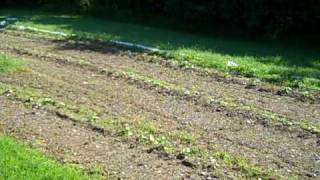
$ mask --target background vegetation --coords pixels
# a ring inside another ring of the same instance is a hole
[[[50,8],[69,9],[71,6],[75,10],[101,16],[109,15],[115,12],[124,14],[128,13],[137,16],[142,19],[148,19],[151,15],[154,17],[160,17],[165,21],[174,21],[177,26],[181,26],[196,31],[204,31],[208,32],[220,30],[224,32],[226,31],[247,34],[251,36],[256,35],[266,35],[275,37],[282,36],[291,36],[295,35],[304,36],[318,36],[317,30],[320,26],[320,1],[316,0],[227,0],[160,0],[68,0],[5,0],[0,2],[3,5],[20,6],[24,7],[29,6],[38,6]]]

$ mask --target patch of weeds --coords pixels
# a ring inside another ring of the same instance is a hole
[[[111,70],[109,71],[105,70],[104,73],[106,73],[110,76],[114,77],[123,78],[136,82],[138,85],[141,84],[145,86],[150,88],[154,88],[162,93],[178,96],[183,97],[197,101],[200,101],[201,93],[197,91],[191,90],[188,89],[168,82],[150,77],[144,76],[132,71],[126,70],[128,71],[120,70]],[[218,103],[218,100],[214,101]]]
[[[267,111],[262,111],[258,109],[253,109],[256,111],[265,118],[272,120],[275,123],[279,123],[284,126],[289,128],[294,127],[296,127],[301,129],[304,131],[309,132],[315,134],[320,134],[320,126],[316,124],[312,124],[310,121],[306,120],[305,120],[301,122],[294,121],[287,118],[271,112]]]
[[[85,173],[86,171],[86,175],[87,174],[91,177],[89,178],[96,180],[101,179],[101,177],[105,177],[105,173],[106,175],[104,168],[100,166],[95,166],[95,167],[88,169],[86,169]]]
[[[267,119],[268,123],[276,125],[280,123],[282,125],[288,128],[295,127],[300,128],[305,131],[317,134],[319,133],[320,129],[318,128],[307,120],[305,121],[309,122],[307,128],[302,128],[302,127],[299,122],[295,121],[296,120],[289,119],[279,114],[250,105],[240,105],[236,104],[234,100],[230,99],[226,100],[221,100],[211,96],[208,96],[203,98],[208,100],[206,102],[208,106],[222,106],[226,111],[233,112],[238,112],[241,114],[252,115],[253,116],[258,120],[262,118],[263,119]]]
[[[146,84],[147,85],[154,87],[159,87],[170,90],[171,89],[179,90],[183,88],[178,88],[178,87],[174,85],[161,80],[155,79],[150,77],[144,76],[130,70],[125,70],[127,71],[121,70],[112,70],[107,73],[109,76],[125,78],[136,81],[142,82]]]
[[[188,144],[193,144],[197,141],[196,140],[193,134],[190,133],[185,131],[180,130],[178,131],[176,130],[169,133],[170,138],[173,138],[171,139],[181,142],[179,143]]]
[[[196,148],[191,145],[197,142],[196,141],[193,135],[184,131],[177,130],[170,132],[161,132],[160,128],[154,123],[150,121],[144,120],[134,121],[130,121],[121,119],[113,120],[108,119],[106,120],[102,120],[98,122],[98,126],[99,125],[114,132],[117,135],[136,139],[138,143],[152,145],[158,150],[166,153],[175,154],[182,153],[186,156],[192,156],[196,154]]]
[[[250,165],[248,161],[239,156],[231,155],[229,153],[222,151],[217,151],[219,152],[214,152],[210,154],[212,158],[220,159],[219,163],[221,164],[218,166],[226,167],[230,167],[235,170],[243,172],[246,176],[248,178],[253,178],[272,179],[279,179],[284,178],[279,175],[274,173],[274,172],[269,171],[265,171],[260,168],[262,167]]]
[[[159,130],[159,129],[158,125],[149,121],[143,120],[145,121],[138,121],[140,122],[136,123],[136,127],[142,131],[142,132],[146,132],[150,134],[154,134],[158,132]]]
[[[242,75],[246,77],[253,78],[251,77],[255,77],[255,72],[251,69],[246,66],[236,66],[234,67],[230,66],[232,67],[227,67],[228,71],[234,74],[238,75]]]
[[[176,130],[172,132],[161,132],[156,128],[154,124],[147,121],[142,121],[138,122],[136,121],[130,122],[126,120],[101,120],[98,124],[114,132],[118,135],[128,138],[136,139],[137,142],[154,146],[156,150],[170,154],[176,155],[185,160],[191,166],[198,166],[192,163],[192,158],[201,158],[201,162],[203,166],[208,166],[210,159],[214,158],[217,159],[220,166],[224,168],[236,170],[244,173],[246,177],[269,177],[270,172],[265,172],[259,167],[250,165],[247,161],[241,158],[222,151],[212,151],[198,145],[193,134],[182,131]],[[218,168],[215,163],[213,169]]]
[[[22,102],[27,106],[31,108],[44,108],[51,111],[55,112],[59,117],[66,118],[75,119],[78,121],[85,122],[90,121],[88,122],[93,122],[97,120],[98,118],[97,113],[91,110],[84,108],[83,108],[57,101],[42,93],[30,88],[26,87],[19,87],[0,83],[0,94],[4,94],[9,97],[18,100]]]
[[[301,129],[302,129],[311,133],[316,134],[320,134],[320,123],[319,123],[315,125],[311,125],[310,122],[306,121],[304,121],[299,124]]]
[[[314,102],[316,98],[315,99],[315,95],[314,97],[309,91],[305,91],[303,92],[302,92],[298,95],[300,95],[299,98],[301,100],[304,102]]]
[[[136,139],[137,143],[152,145],[156,146],[156,149],[160,150],[167,153],[172,153],[174,152],[174,148],[173,144],[169,141],[167,137],[163,135],[159,131],[159,127],[155,124],[151,122],[146,120],[134,121],[130,121],[122,119],[108,119],[104,120],[100,120],[97,124],[97,125],[107,129],[119,136],[123,136],[123,137]]]
[[[91,65],[91,63],[85,60],[77,58],[78,59],[63,56],[54,54],[48,52],[44,53],[39,51],[27,49],[18,48],[14,47],[6,47],[9,49],[20,54],[24,54],[30,56],[34,56],[39,58],[45,60],[48,58],[55,60],[55,61],[64,63],[68,64],[72,64],[77,65],[82,67],[83,66],[87,66]]]
[[[238,165],[234,168],[239,168],[240,170],[240,171],[244,172],[247,176],[252,177],[257,177],[261,176],[263,172],[262,171],[260,167],[254,166],[249,165],[247,161],[242,158],[238,157],[234,158],[232,158],[232,163]]]
[[[0,55],[0,74],[5,73],[11,73],[9,72],[24,70],[24,62],[22,60],[18,60],[18,59],[1,54]]]

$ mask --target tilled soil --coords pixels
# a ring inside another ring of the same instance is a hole
[[[302,178],[320,178],[320,162],[319,135],[301,130],[296,131],[269,123],[273,118],[260,119],[244,112],[240,113],[222,109],[212,109],[187,98],[183,98],[179,95],[164,93],[156,89],[127,79],[110,76],[100,73],[101,69],[107,69],[135,72],[141,75],[173,84],[191,91],[196,91],[240,106],[249,106],[259,110],[273,113],[287,118],[294,122],[302,122],[307,121],[313,124],[319,124],[320,110],[320,105],[303,102],[291,97],[283,96],[277,96],[268,92],[260,92],[254,89],[249,89],[242,85],[216,81],[213,77],[200,75],[196,72],[183,70],[145,61],[139,57],[133,57],[114,47],[95,48],[85,44],[78,44],[73,41],[56,41],[40,37],[32,34],[8,31],[0,34],[1,41],[6,43],[0,44],[0,51],[9,54],[23,58],[30,70],[23,72],[1,76],[0,82],[13,85],[32,87],[63,102],[69,102],[95,110],[99,116],[109,118],[146,119],[158,124],[164,131],[185,130],[195,135],[199,144],[213,144],[216,148],[247,159],[252,164],[277,173],[286,177],[293,175]],[[129,143],[111,135],[102,135],[85,126],[61,118],[42,110],[31,111],[13,100],[8,100],[4,95],[1,99],[1,123],[12,134],[30,140],[41,140],[44,148],[62,158],[69,157],[86,166],[95,165],[103,166],[107,173],[115,177],[121,177],[135,179],[159,179],[204,178],[199,170],[186,167],[172,158],[167,159],[145,151],[146,147],[142,145],[132,148]],[[234,178],[242,174],[236,170],[224,173],[225,177]],[[66,155],[69,151],[74,152]],[[65,59],[69,61],[60,61]]]
[[[167,161],[160,158],[155,154],[147,153],[147,149],[140,148],[131,148],[129,144],[123,143],[116,138],[105,136],[100,133],[93,131],[82,125],[76,124],[71,121],[65,120],[41,110],[34,110],[26,109],[23,104],[15,102],[9,101],[6,98],[0,97],[0,106],[1,124],[5,130],[5,132],[30,141],[31,143],[35,143],[49,153],[56,155],[59,160],[63,162],[70,162],[83,165],[90,167],[104,167],[107,178],[140,179],[176,179],[189,178],[200,179],[197,175],[192,173],[192,169],[183,166],[179,163],[174,161]]]

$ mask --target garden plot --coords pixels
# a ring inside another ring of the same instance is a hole
[[[0,33],[0,38],[4,43],[0,45],[0,52],[23,59],[26,68],[15,73],[9,73],[0,77],[1,107],[1,123],[7,133],[31,141],[40,140],[42,148],[63,161],[70,161],[86,166],[98,166],[102,168],[106,177],[117,178],[175,179],[186,178],[199,179],[228,178],[262,178],[277,179],[282,177],[315,178],[320,176],[319,152],[319,103],[284,95],[280,96],[271,91],[260,91],[256,88],[248,88],[248,84],[235,83],[225,80],[220,80],[211,74],[206,75],[194,69],[188,69],[162,63],[159,58],[145,54],[129,52],[125,49],[109,45],[100,46],[96,44],[67,39],[58,39],[32,33],[15,31],[6,31]]]

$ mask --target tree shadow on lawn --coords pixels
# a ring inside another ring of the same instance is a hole
[[[18,11],[17,15],[21,17],[20,21],[26,24],[35,25],[57,31],[77,34],[89,39],[114,40],[125,41],[147,45],[180,54],[186,54],[187,57],[203,59],[197,63],[206,67],[219,67],[225,65],[226,62],[231,60],[243,65],[249,69],[253,69],[258,74],[265,73],[269,75],[261,79],[274,81],[290,81],[308,78],[318,82],[320,88],[320,48],[295,43],[267,41],[253,41],[237,39],[230,39],[218,37],[199,35],[156,28],[133,24],[120,23],[109,20],[104,20],[96,18],[72,15],[60,15],[48,13],[31,12]]]

